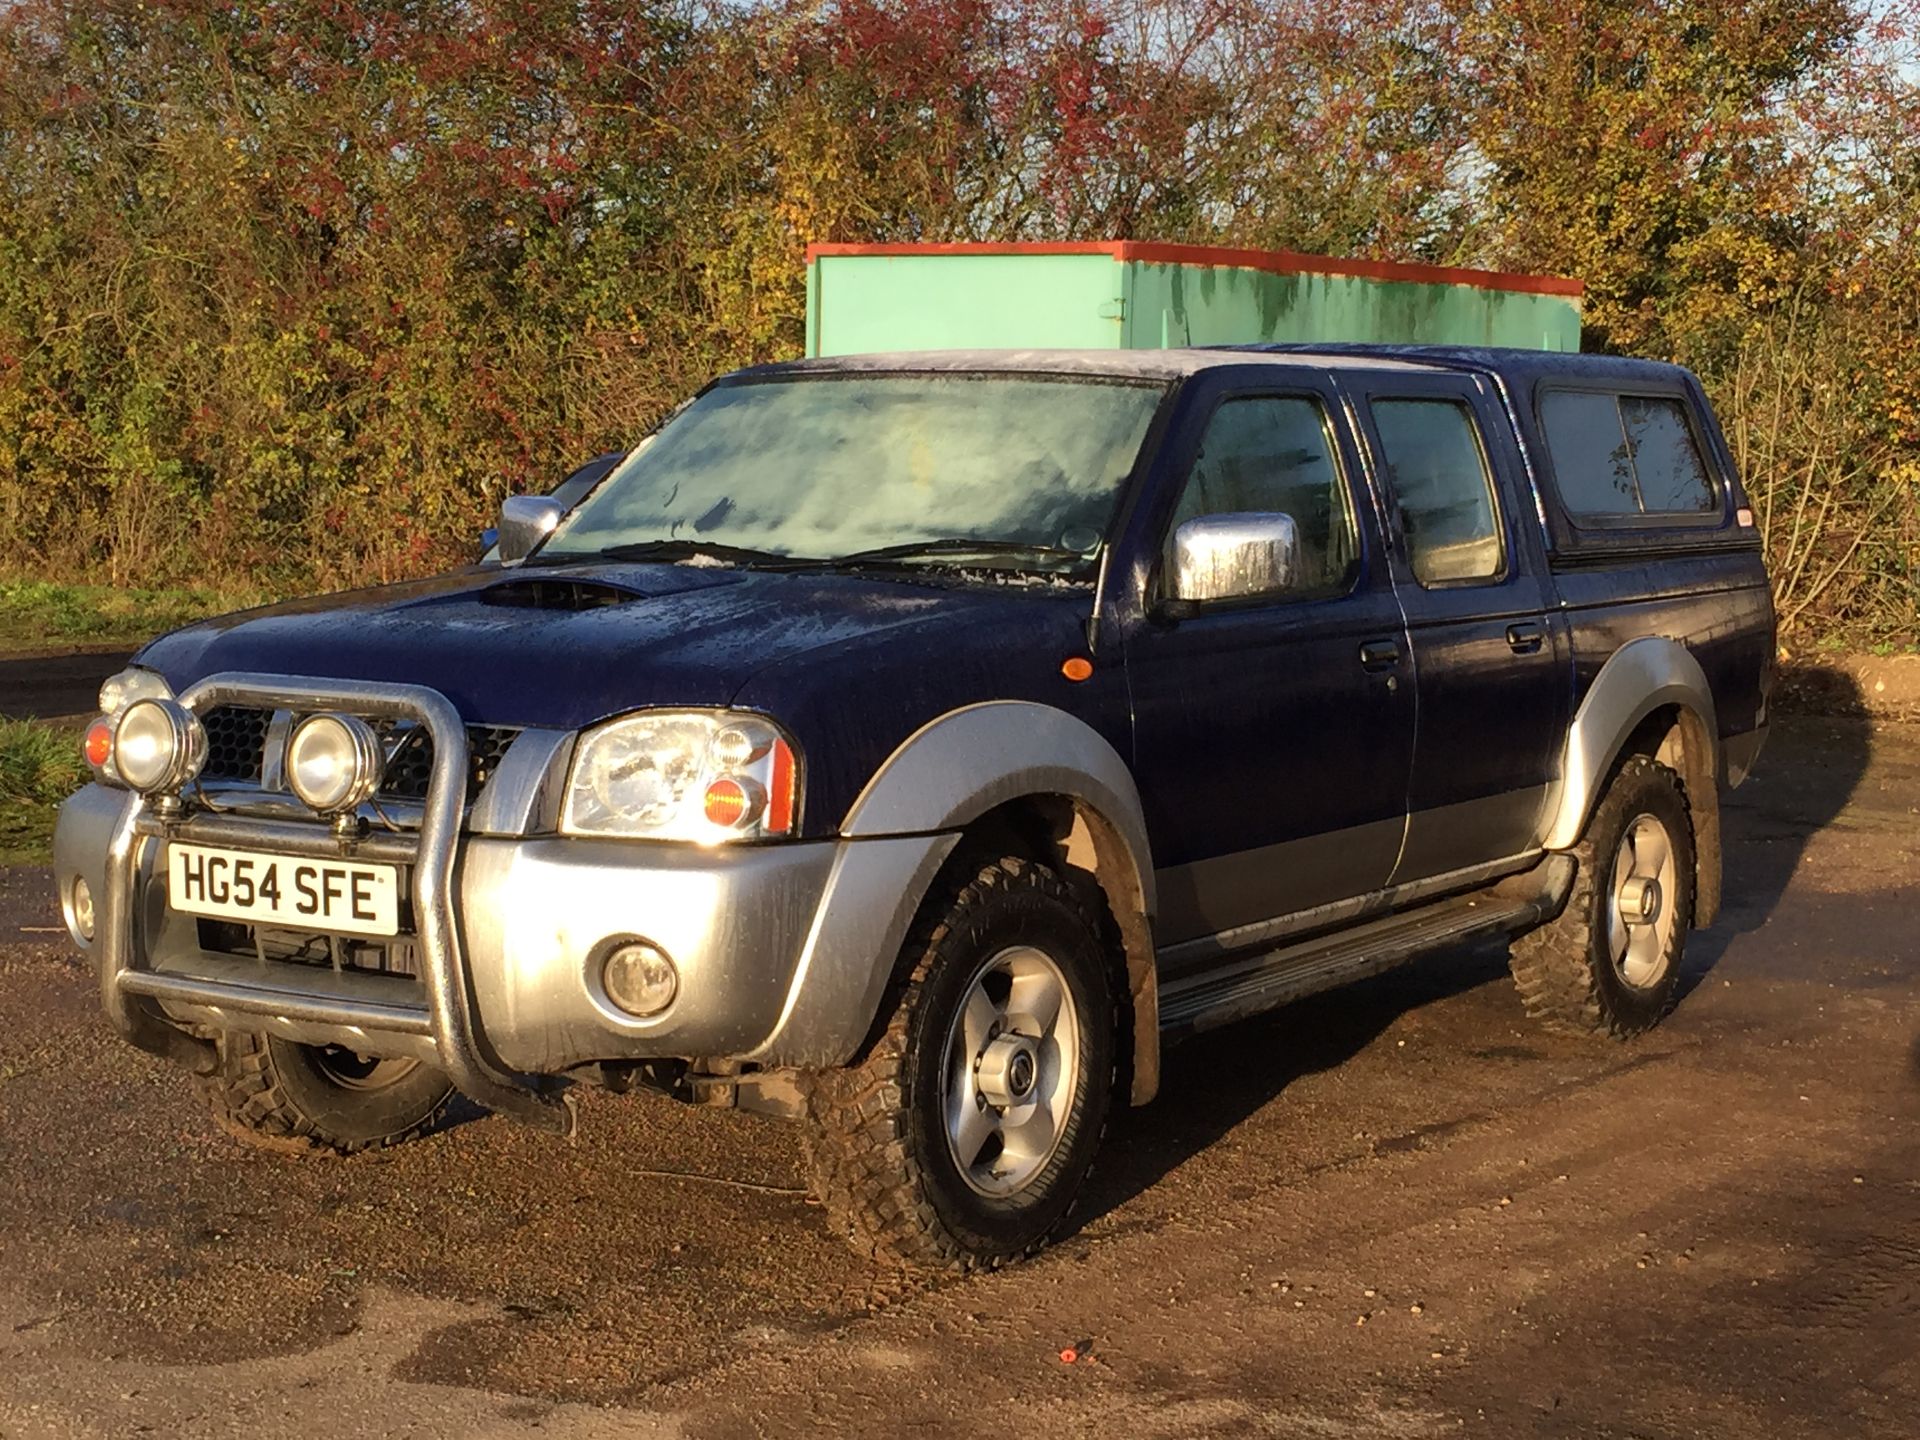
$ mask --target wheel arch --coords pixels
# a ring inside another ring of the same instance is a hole
[[[1085,722],[1052,707],[1029,702],[995,701],[948,712],[920,729],[892,753],[853,804],[839,828],[849,838],[955,831],[981,839],[998,834],[1024,841],[1028,850],[1050,847],[1058,863],[1088,875],[1098,887],[1126,963],[1125,1017],[1131,1034],[1129,1099],[1138,1106],[1153,1098],[1159,1083],[1159,1030],[1153,922],[1157,898],[1143,812],[1130,768],[1109,742]],[[934,882],[930,875],[912,901],[916,911]]]
[[[1627,754],[1646,754],[1668,765],[1683,782],[1695,832],[1695,925],[1706,926],[1717,916],[1723,887],[1719,800],[1723,766],[1713,694],[1703,669],[1682,643],[1665,637],[1640,637],[1622,646],[1604,663],[1569,726],[1560,781],[1547,807],[1542,847],[1559,851],[1575,846],[1616,767]]]

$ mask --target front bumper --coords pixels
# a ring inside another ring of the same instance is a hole
[[[744,1060],[770,1066],[826,1067],[851,1057],[871,1026],[916,903],[956,840],[948,834],[722,847],[465,832],[456,780],[465,768],[458,721],[437,695],[254,676],[216,676],[181,697],[198,709],[234,700],[356,709],[390,704],[433,728],[436,768],[418,833],[370,836],[353,843],[354,856],[408,867],[421,971],[417,979],[207,952],[198,920],[166,908],[166,846],[178,839],[277,853],[341,854],[340,843],[321,825],[195,812],[167,819],[130,794],[90,785],[63,805],[55,837],[55,872],[75,940],[97,960],[107,1014],[130,1041],[203,1070],[211,1062],[210,1031],[256,1030],[299,1041],[430,1060],[480,1103],[563,1129],[567,1120],[540,1079],[596,1063],[664,1058]],[[665,951],[679,968],[679,995],[664,1015],[643,1021],[616,1010],[598,987],[599,963],[614,942],[643,938]],[[74,925],[71,898],[76,877],[96,896],[98,933],[89,942]]]

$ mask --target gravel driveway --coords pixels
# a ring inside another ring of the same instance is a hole
[[[1497,955],[1460,954],[1308,1002],[1174,1051],[1161,1099],[1116,1121],[1081,1232],[1023,1269],[967,1281],[876,1273],[835,1243],[799,1188],[795,1135],[775,1121],[593,1094],[575,1145],[480,1116],[398,1151],[345,1161],[291,1161],[239,1150],[214,1130],[183,1077],[106,1037],[91,979],[59,937],[43,872],[0,873],[0,1437],[198,1435],[746,1436],[763,1434],[1449,1436],[1912,1436],[1920,1409],[1920,840],[1920,728],[1805,720],[1786,722],[1728,816],[1728,913],[1689,949],[1688,992],[1670,1023],[1636,1046],[1595,1048],[1542,1035],[1525,1020]],[[1086,1340],[1092,1357],[1063,1365],[1061,1348]]]

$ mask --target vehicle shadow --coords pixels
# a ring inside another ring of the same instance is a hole
[[[1082,1225],[1111,1213],[1220,1140],[1303,1077],[1340,1066],[1367,1048],[1397,1019],[1411,1011],[1508,977],[1504,947],[1482,948],[1438,956],[1199,1037],[1165,1053],[1161,1093],[1152,1106],[1115,1114],[1104,1153],[1087,1188]],[[1715,926],[1691,936],[1679,990],[1682,1000],[1714,968],[1736,938],[1758,928],[1776,911],[1811,836],[1842,812],[1862,781],[1872,754],[1872,728],[1851,678],[1837,670],[1821,677],[1821,714],[1791,713],[1777,722],[1753,779],[1723,799],[1724,905]]]
[[[1862,782],[1872,757],[1874,727],[1856,679],[1836,666],[1800,666],[1793,673],[1784,713],[1777,713],[1769,740],[1750,781],[1722,799],[1723,907],[1714,925],[1691,936],[1679,991],[1681,1002],[1704,980],[1738,937],[1756,930],[1775,913],[1812,836],[1842,813]]]
[[[1081,1209],[1082,1225],[1115,1210],[1233,1131],[1299,1079],[1341,1066],[1368,1047],[1402,1015],[1493,982],[1507,981],[1505,949],[1482,947],[1435,957],[1292,1004],[1272,1013],[1203,1034],[1164,1052],[1160,1094],[1150,1106],[1116,1113]]]

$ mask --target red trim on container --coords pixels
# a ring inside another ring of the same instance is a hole
[[[821,257],[848,256],[896,257],[934,255],[1009,256],[1106,255],[1119,262],[1246,268],[1277,274],[1321,274],[1418,283],[1463,285],[1486,289],[1580,298],[1584,293],[1584,282],[1564,277],[1498,272],[1411,262],[1379,261],[1288,252],[1134,241],[1099,241],[1095,242],[1003,242],[860,244],[815,243],[807,246],[807,264]]]

